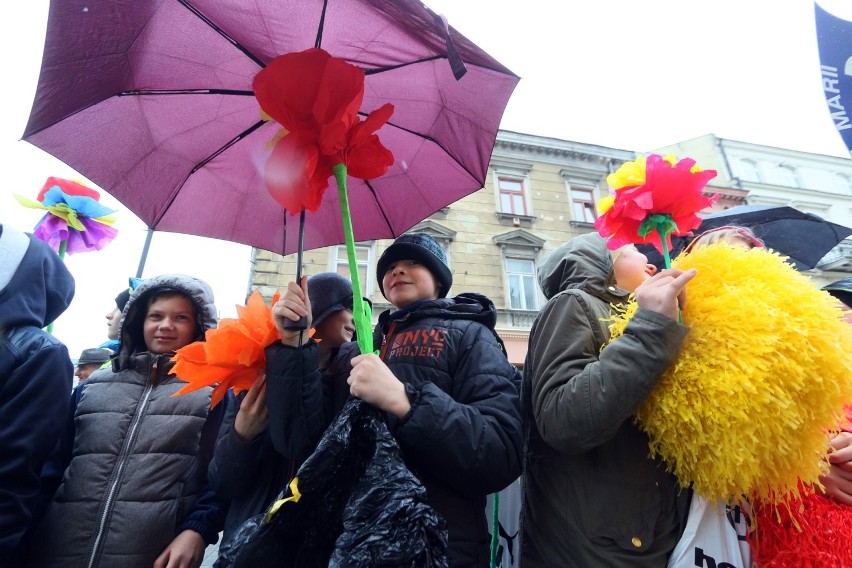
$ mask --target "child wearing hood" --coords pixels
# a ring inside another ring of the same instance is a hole
[[[609,566],[614,567],[663,567],[680,537],[688,496],[660,459],[649,458],[649,438],[634,424],[633,415],[653,389],[670,362],[674,359],[688,328],[678,323],[678,310],[685,300],[685,284],[695,276],[695,271],[657,270],[632,244],[611,252],[597,232],[576,237],[549,254],[538,268],[538,280],[548,301],[532,326],[524,374],[524,390],[527,448],[524,466],[521,553],[524,568]],[[634,291],[639,307],[622,336],[601,351],[609,338],[608,321],[613,305],[625,304],[630,293]]]
[[[73,444],[64,443],[64,477],[29,548],[29,567],[121,566],[125,568],[164,568],[168,566],[198,566],[206,545],[215,543],[223,524],[224,508],[207,485],[207,468],[225,405],[210,409],[212,387],[173,397],[186,383],[170,373],[174,351],[204,337],[205,331],[216,325],[216,311],[210,286],[196,278],[183,275],[164,275],[147,280],[131,294],[120,329],[120,352],[112,359],[112,369],[99,369],[89,377],[63,440],[73,440]]]
[[[271,424],[283,416],[292,421],[307,412],[305,435],[272,440],[285,451],[299,453],[315,445],[323,431],[351,395],[382,409],[409,469],[415,472],[427,490],[427,502],[446,520],[449,538],[448,558],[454,568],[487,566],[489,537],[485,516],[486,495],[505,487],[519,476],[523,444],[517,372],[507,359],[494,330],[496,311],[492,302],[480,294],[464,293],[448,299],[452,278],[445,251],[430,235],[406,233],[395,240],[379,258],[376,273],[379,289],[393,307],[380,315],[373,339],[379,354],[359,354],[357,343],[344,344],[324,374],[320,375],[318,346],[312,339],[284,327],[284,321],[313,317],[308,285],[291,282],[284,296],[272,309],[282,340],[267,348],[268,373],[277,373],[278,380],[267,383]],[[287,383],[315,394],[313,407],[286,405]]]
[[[45,243],[34,237],[15,230],[7,225],[0,225],[0,417],[0,554],[0,566],[17,566],[16,555],[21,552],[21,542],[30,524],[36,522],[43,511],[45,497],[40,492],[39,472],[60,435],[65,418],[74,369],[65,345],[43,329],[67,309],[75,293],[74,279],[56,253]]]

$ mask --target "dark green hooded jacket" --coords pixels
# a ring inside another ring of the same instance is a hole
[[[688,491],[682,490],[661,461],[649,459],[648,437],[634,424],[634,414],[676,354],[688,329],[663,315],[639,308],[623,335],[601,352],[609,337],[610,304],[625,303],[628,293],[615,285],[611,257],[602,238],[594,233],[576,237],[546,257],[538,270],[538,280],[548,301],[532,327],[524,374],[524,408],[527,420],[522,533],[522,565],[526,568],[555,567],[666,567],[666,560],[679,538]]]

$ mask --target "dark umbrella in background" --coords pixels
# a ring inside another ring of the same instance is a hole
[[[725,226],[738,226],[750,228],[768,247],[789,258],[798,270],[806,270],[814,268],[823,257],[843,240],[852,234],[852,229],[838,224],[827,221],[814,214],[802,212],[792,207],[768,205],[742,205],[704,216],[700,227],[692,231],[697,236],[706,231]],[[695,237],[680,237],[672,236],[672,257],[676,257]],[[647,255],[650,262],[660,268],[663,264],[662,256],[652,247],[640,246],[640,251]]]
[[[846,305],[852,308],[852,277],[849,277],[836,281],[822,287],[822,289],[830,293]]]
[[[24,139],[62,160],[114,196],[153,229],[231,240],[286,255],[299,249],[299,224],[266,192],[261,175],[262,159],[279,126],[262,121],[251,85],[255,74],[276,56],[317,46],[365,70],[366,78],[362,116],[389,102],[396,108],[390,121],[376,133],[396,160],[385,176],[372,180],[349,179],[348,187],[355,241],[395,237],[438,210],[482,187],[503,110],[519,79],[416,0],[276,0],[272,1],[156,0],[85,2],[81,0],[52,0],[39,83]],[[337,192],[326,191],[319,211],[308,215],[304,229],[304,248],[311,249],[345,242]]]

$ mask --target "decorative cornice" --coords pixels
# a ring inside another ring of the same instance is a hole
[[[495,236],[491,239],[497,246],[509,246],[530,248],[541,249],[546,241],[543,239],[523,229],[518,229]]]
[[[523,153],[576,159],[601,163],[606,163],[610,161],[623,162],[635,159],[637,154],[632,151],[618,149],[584,143],[520,133],[504,130],[499,130],[494,148],[509,151],[519,151]]]
[[[451,241],[455,239],[457,232],[447,228],[431,219],[426,219],[413,227],[406,232],[411,233],[425,233],[437,239],[443,239]]]

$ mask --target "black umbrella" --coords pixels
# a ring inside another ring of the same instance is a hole
[[[852,277],[847,277],[822,287],[821,288],[837,298],[846,305],[852,307]]]
[[[788,206],[762,205],[742,205],[705,216],[699,228],[692,231],[696,236],[711,229],[727,226],[747,227],[771,249],[789,258],[798,270],[806,270],[814,268],[821,259],[833,248],[852,233],[852,229],[838,224],[827,221],[816,215],[803,212]],[[647,256],[650,262],[660,268],[664,267],[661,254],[651,245],[641,245],[637,248]],[[675,257],[696,237],[681,237],[673,236],[671,256]]]

